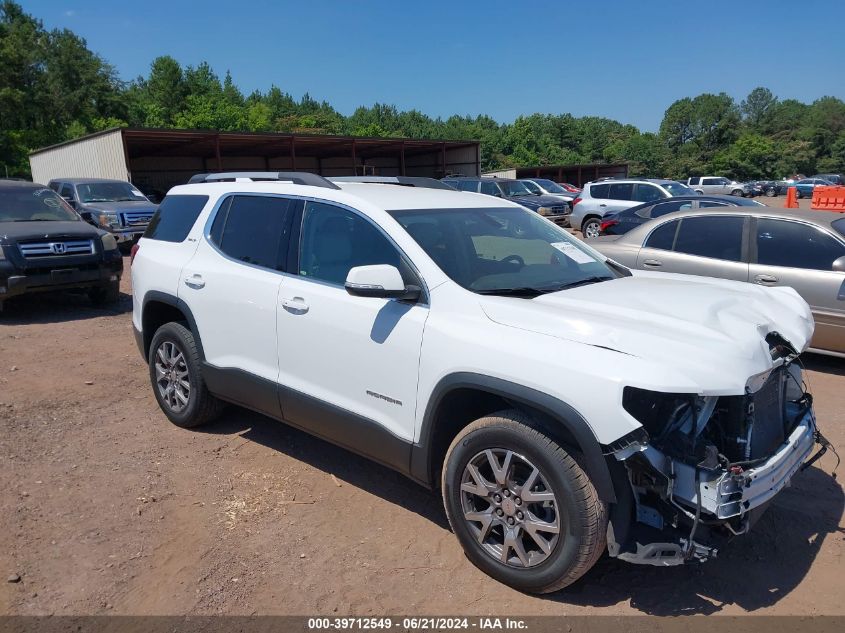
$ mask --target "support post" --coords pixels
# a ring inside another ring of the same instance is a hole
[[[352,175],[355,176],[357,175],[357,170],[356,147],[356,142],[354,138],[352,140],[352,147],[351,151],[352,161]]]
[[[290,138],[290,144],[291,166],[291,170],[296,172],[296,162],[295,141],[295,137],[292,135]]]
[[[401,144],[400,153],[400,176],[406,176],[405,151],[405,141],[403,140]]]
[[[220,144],[219,133],[215,137],[215,150],[217,166],[217,171],[222,172],[223,170],[222,165],[222,161],[220,148]]]

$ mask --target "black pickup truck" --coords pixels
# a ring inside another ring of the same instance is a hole
[[[27,293],[71,289],[85,289],[95,304],[114,302],[119,298],[119,284],[123,269],[123,260],[115,239],[111,234],[86,222],[56,193],[40,184],[0,179],[0,309],[9,298]]]

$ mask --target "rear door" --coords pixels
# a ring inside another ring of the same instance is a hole
[[[845,353],[845,273],[831,270],[833,261],[845,255],[845,243],[821,228],[798,220],[769,218],[757,218],[752,233],[752,262],[750,266],[750,281],[761,285],[774,286],[782,285],[793,287],[811,307],[816,323],[816,328],[812,344],[814,348]]]
[[[604,202],[603,214],[621,211],[636,205],[638,203],[634,201],[634,195],[635,183],[627,183],[625,182],[617,183],[611,182],[609,188],[608,193],[608,197]]]
[[[278,416],[279,411],[275,388],[278,372],[278,358],[276,328],[278,298],[286,263],[287,250],[294,214],[302,202],[281,196],[245,193],[224,196],[206,226],[206,233],[200,240],[194,256],[183,270],[179,296],[195,314],[204,316],[197,323],[207,362],[217,368],[238,370],[247,374],[245,384],[257,378],[265,397],[254,403],[245,393],[245,403],[266,413]]]
[[[746,256],[745,231],[746,218],[739,216],[714,215],[685,217],[663,224],[650,233],[638,257],[638,268],[667,272],[714,277],[747,282],[749,267]]]

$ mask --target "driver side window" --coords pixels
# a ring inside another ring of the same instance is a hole
[[[301,234],[299,266],[299,274],[304,277],[342,286],[345,282],[350,269],[357,266],[383,264],[395,266],[407,277],[407,270],[397,249],[376,227],[363,217],[347,209],[326,203],[308,202],[305,209]]]

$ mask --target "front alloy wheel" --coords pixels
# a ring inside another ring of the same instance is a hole
[[[557,500],[541,471],[524,456],[503,448],[495,448],[478,452],[465,467],[461,484],[461,503],[464,517],[483,549],[493,558],[513,567],[533,567],[546,560],[556,545],[560,531]]]
[[[545,427],[527,412],[509,408],[476,420],[457,433],[446,454],[441,481],[442,494],[449,523],[471,562],[493,578],[519,590],[535,593],[547,593],[570,585],[590,569],[606,548],[607,506],[600,498],[590,478],[577,461],[573,449],[565,449]]]

